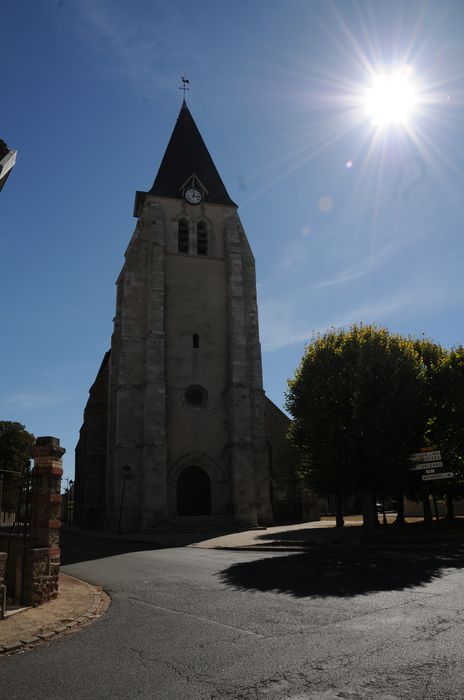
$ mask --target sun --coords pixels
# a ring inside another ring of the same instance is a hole
[[[405,69],[395,73],[378,75],[374,76],[371,86],[365,94],[364,102],[366,111],[371,120],[372,125],[379,127],[384,127],[397,124],[405,125],[412,114],[416,103],[416,90],[410,78],[410,70]]]

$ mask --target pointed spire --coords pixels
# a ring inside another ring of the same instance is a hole
[[[150,192],[152,194],[174,198],[181,198],[180,188],[194,173],[208,191],[206,202],[225,205],[237,206],[230,198],[205,144],[184,99],[173,131],[158,172]]]

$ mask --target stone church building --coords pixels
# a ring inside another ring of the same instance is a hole
[[[117,531],[141,531],[153,528],[212,526],[246,527],[311,517],[311,502],[295,475],[299,455],[285,442],[288,418],[263,394],[254,258],[234,203],[230,198],[188,108],[184,101],[153,186],[148,192],[136,192],[134,211],[137,222],[117,283],[116,312],[110,350],[106,353],[89,395],[76,452],[76,522],[82,526]]]

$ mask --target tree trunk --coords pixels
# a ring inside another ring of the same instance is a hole
[[[437,495],[433,494],[432,499],[435,513],[435,517],[437,522],[438,523],[440,519],[439,512],[439,510],[436,496]]]
[[[374,518],[374,523],[376,527],[380,526],[377,509],[377,495],[373,492],[371,497],[372,499]]]
[[[424,519],[424,523],[427,530],[433,526],[432,512],[430,503],[430,499],[428,494],[422,496],[423,508]]]
[[[453,496],[452,492],[447,492],[446,496],[447,516],[446,516],[448,520],[453,520],[454,518],[454,507]]]
[[[375,529],[378,524],[378,520],[376,511],[375,506],[375,500],[373,499],[373,495],[371,491],[366,490],[362,492],[362,501],[363,523],[364,526],[369,529]]]
[[[344,525],[343,506],[343,495],[339,493],[335,494],[336,517],[336,527],[341,529]]]
[[[404,501],[404,495],[402,492],[397,494],[397,516],[395,521],[395,525],[402,526],[406,525],[405,524]]]

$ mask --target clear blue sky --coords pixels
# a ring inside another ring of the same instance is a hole
[[[131,0],[3,0],[0,6],[2,33],[0,137],[18,151],[17,163],[0,196],[1,323],[2,379],[0,389],[0,419],[19,421],[37,435],[57,435],[68,452],[65,460],[66,476],[73,477],[74,450],[89,389],[111,339],[115,283],[135,221],[132,217],[134,193],[150,188],[180,108],[179,78],[184,72],[192,82],[187,102],[230,194],[236,202],[256,258],[265,389],[270,397],[282,407],[287,380],[292,374],[313,331],[360,321],[375,322],[404,333],[425,334],[448,347],[464,342],[463,227],[464,143],[464,3],[457,2],[272,0],[238,0],[234,2]],[[393,70],[408,64],[418,91],[417,103],[407,125],[383,129],[373,126],[360,99],[373,71]]]

